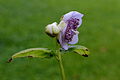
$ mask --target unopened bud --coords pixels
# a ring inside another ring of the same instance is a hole
[[[60,31],[60,29],[58,27],[56,22],[53,23],[48,25],[47,24],[45,31],[49,36],[54,37],[58,35]]]

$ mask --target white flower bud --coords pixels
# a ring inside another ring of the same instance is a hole
[[[45,31],[49,36],[54,37],[58,35],[60,31],[60,29],[58,27],[56,22],[53,23],[48,25],[47,24]]]

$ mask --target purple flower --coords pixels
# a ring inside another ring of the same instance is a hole
[[[58,27],[60,28],[60,32],[58,36],[58,40],[61,46],[64,50],[68,50],[68,48],[71,47],[67,45],[70,44],[76,44],[78,41],[78,36],[79,32],[77,31],[78,27],[82,24],[82,20],[83,14],[80,13],[76,11],[72,11],[68,13],[63,16],[62,20],[59,24]]]

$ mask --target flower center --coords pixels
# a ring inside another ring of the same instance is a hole
[[[69,42],[72,41],[73,36],[77,33],[73,32],[76,31],[79,24],[79,19],[75,18],[70,18],[72,19],[68,20],[67,28],[66,29],[64,38],[65,42]]]

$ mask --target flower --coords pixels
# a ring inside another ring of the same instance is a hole
[[[61,21],[58,26],[60,30],[60,32],[57,39],[58,39],[59,42],[61,46],[64,50],[68,50],[68,48],[71,47],[67,45],[70,44],[76,44],[78,41],[78,36],[79,32],[77,31],[78,27],[82,24],[82,20],[83,14],[80,13],[76,11],[72,11],[64,15]]]
[[[58,27],[56,22],[53,23],[48,25],[47,24],[45,31],[49,36],[54,37],[58,35],[60,31],[60,29]]]

